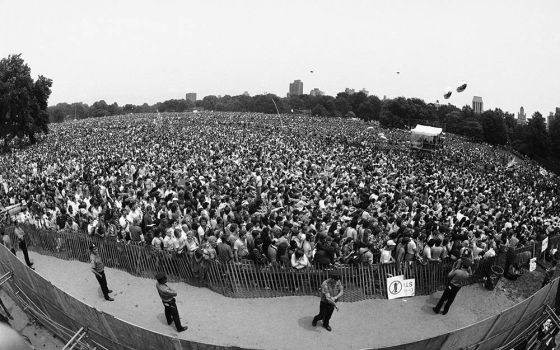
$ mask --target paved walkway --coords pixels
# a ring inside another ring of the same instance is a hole
[[[335,312],[331,321],[333,331],[329,332],[319,326],[315,328],[311,326],[312,317],[318,312],[319,298],[310,296],[251,299],[234,299],[225,297],[204,288],[195,287],[182,283],[170,283],[171,287],[178,291],[178,308],[184,324],[190,329],[180,334],[166,324],[162,305],[155,288],[155,280],[134,277],[123,271],[107,268],[106,273],[109,287],[113,290],[114,302],[108,302],[103,299],[99,286],[87,263],[66,261],[30,252],[31,259],[35,262],[36,271],[54,284],[74,297],[98,309],[134,324],[165,334],[204,343],[263,349],[353,349],[375,348],[411,342],[449,332],[476,322],[508,308],[516,303],[501,293],[488,291],[477,286],[469,286],[461,289],[448,315],[435,315],[431,309],[442,293],[390,301],[377,299],[350,303],[339,303],[339,312]]]

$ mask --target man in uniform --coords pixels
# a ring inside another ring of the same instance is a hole
[[[321,283],[321,290],[320,313],[313,318],[312,325],[315,327],[318,321],[322,319],[322,326],[328,331],[332,330],[329,324],[330,319],[334,310],[336,307],[336,303],[343,294],[343,287],[340,281],[340,274],[336,270],[330,273],[330,277]]]
[[[469,270],[472,264],[471,260],[467,258],[462,258],[460,268],[453,268],[448,275],[450,281],[446,287],[444,292],[441,298],[438,303],[432,310],[437,314],[438,314],[444,302],[447,301],[442,313],[444,315],[446,315],[458,292],[462,286],[463,286],[470,275]]]
[[[100,256],[99,255],[97,246],[94,244],[90,244],[90,255],[91,269],[98,281],[101,287],[105,300],[110,301],[114,301],[114,299],[109,296],[109,293],[112,293],[112,290],[108,290],[106,277],[104,271],[104,265]]]
[[[189,327],[182,327],[175,299],[177,292],[170,288],[167,284],[167,279],[165,273],[158,273],[155,277],[157,281],[156,287],[159,295],[162,300],[164,307],[166,320],[169,326],[174,322],[178,332],[186,331]]]

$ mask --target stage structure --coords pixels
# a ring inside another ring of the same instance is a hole
[[[428,126],[418,124],[415,128],[411,130],[411,137],[410,139],[412,148],[421,150],[434,151],[442,148],[442,128],[439,128]]]

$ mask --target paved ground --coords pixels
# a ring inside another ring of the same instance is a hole
[[[35,263],[36,271],[57,286],[81,301],[131,323],[168,335],[205,343],[265,349],[358,349],[387,346],[410,342],[452,331],[469,325],[511,307],[518,301],[499,290],[492,292],[476,286],[462,287],[448,315],[435,315],[431,309],[437,301],[442,292],[433,295],[394,300],[372,300],[350,303],[339,303],[340,311],[334,313],[331,323],[333,331],[329,332],[319,326],[315,328],[311,326],[312,316],[318,312],[319,299],[315,297],[293,297],[250,299],[237,299],[227,298],[206,289],[193,287],[183,283],[171,283],[171,287],[178,291],[178,305],[183,323],[189,326],[188,330],[178,335],[174,329],[166,324],[162,305],[157,295],[154,280],[134,277],[125,272],[113,269],[106,270],[109,286],[114,292],[115,302],[105,301],[94,275],[90,272],[88,264],[72,261],[65,261],[31,252],[30,257]]]

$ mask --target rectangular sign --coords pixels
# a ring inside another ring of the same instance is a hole
[[[415,279],[407,279],[405,280],[403,275],[387,278],[387,291],[388,299],[392,299],[406,297],[410,297],[415,295]]]
[[[548,237],[547,237],[542,241],[541,252],[544,252],[548,247]]]
[[[529,262],[529,271],[531,272],[536,270],[536,266],[537,258],[535,257],[533,258],[531,258]]]

